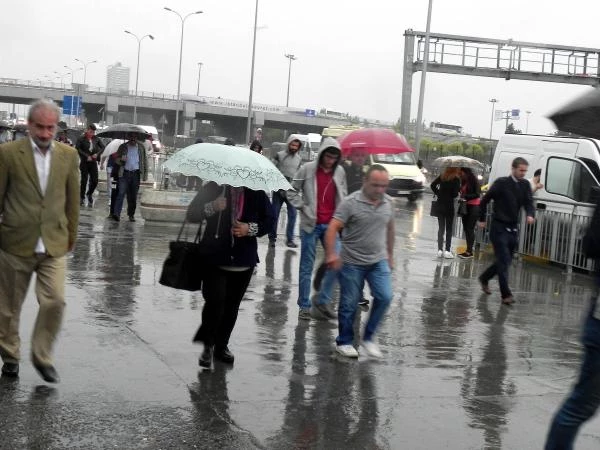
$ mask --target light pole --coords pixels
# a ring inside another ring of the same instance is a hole
[[[199,96],[200,79],[201,75],[201,71],[203,64],[202,62],[198,62],[198,75],[197,90],[197,94],[195,95]]]
[[[127,30],[124,30],[125,33],[130,35],[134,37],[138,42],[137,64],[136,73],[136,80],[135,91],[134,102],[133,123],[137,125],[137,100],[138,92],[139,70],[141,43],[142,40],[147,37],[154,41],[154,36],[149,34],[145,35],[140,38],[135,34]]]
[[[256,42],[257,28],[258,10],[258,6],[259,0],[256,0],[255,5],[255,15],[253,35],[253,45],[252,50],[251,71],[249,95],[247,118],[247,126],[245,140],[246,144],[250,142],[250,138],[252,117],[252,106],[253,86],[254,74],[255,58]]]
[[[84,86],[86,83],[87,71],[87,67],[89,64],[98,63],[98,61],[96,60],[91,61],[87,62],[87,63],[79,59],[75,58],[74,61],[81,63],[83,67],[84,73],[83,82]]]
[[[492,161],[492,135],[493,127],[494,115],[495,105],[499,100],[493,98],[488,101],[492,103],[491,121],[490,124],[489,145],[490,143],[490,165]]]
[[[527,116],[526,117],[526,129],[525,133],[528,134],[528,129],[529,117],[531,113],[531,111],[526,111]]]
[[[426,25],[424,54],[420,84],[420,91],[417,117],[415,133],[415,145],[416,159],[418,159],[420,150],[421,130],[422,125],[423,107],[425,91],[425,85],[429,55],[430,29],[431,25],[432,5],[433,0],[429,0],[428,7],[428,12]]]
[[[291,76],[291,67],[292,61],[294,61],[298,58],[294,56],[296,55],[290,54],[285,54],[284,56],[289,59],[288,79],[287,90],[286,103],[286,107],[290,106],[289,105],[290,86]]]
[[[202,14],[204,11],[198,11],[190,13],[183,17],[177,12],[168,7],[164,7],[165,10],[171,12],[175,14],[180,18],[181,22],[180,54],[179,62],[178,85],[177,91],[175,125],[174,140],[173,144],[176,149],[176,141],[178,132],[179,118],[180,87],[181,83],[182,57],[183,46],[184,28],[185,20],[189,17],[193,15]]]

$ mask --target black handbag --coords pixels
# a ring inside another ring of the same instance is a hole
[[[198,230],[193,241],[180,240],[186,223],[185,219],[176,240],[169,243],[169,253],[163,264],[161,275],[159,281],[160,284],[177,289],[192,291],[197,291],[201,289],[202,285],[202,263],[205,258],[200,247],[199,241],[201,233],[201,226]]]
[[[432,201],[431,203],[430,216],[437,217],[439,216],[439,204],[437,199],[438,198],[434,196]]]
[[[467,209],[468,209],[466,200],[462,199],[459,199],[458,204],[457,211],[457,215],[460,216],[466,216],[467,214]]]

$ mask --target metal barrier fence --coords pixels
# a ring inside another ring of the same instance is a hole
[[[528,226],[524,212],[520,217],[518,250],[519,254],[563,265],[571,272],[573,268],[581,269],[590,271],[594,270],[595,263],[585,257],[582,247],[582,238],[591,221],[594,205],[587,203],[552,202],[561,205],[563,211],[550,211],[536,208],[536,220],[534,224]],[[476,228],[475,244],[483,248],[489,244],[489,230],[491,222],[491,204],[487,213],[487,225],[485,229]],[[456,217],[454,227],[454,236],[464,239],[464,234],[461,217]]]

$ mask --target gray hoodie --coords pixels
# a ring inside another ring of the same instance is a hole
[[[301,166],[293,177],[292,186],[295,190],[287,191],[287,199],[300,211],[301,221],[300,226],[306,232],[313,232],[316,223],[317,187],[316,173],[325,149],[334,148],[341,154],[341,150],[337,141],[332,138],[325,138],[321,144],[316,159]],[[336,187],[336,207],[340,204],[342,200],[347,194],[346,174],[338,161],[334,167],[333,181]]]
[[[302,159],[300,155],[300,150],[303,143],[292,134],[288,138],[287,142],[288,146],[285,150],[282,150],[275,154],[273,161],[275,165],[288,181],[292,181],[294,175],[297,171],[302,163]],[[300,149],[296,152],[292,154],[289,150],[289,144],[296,139],[300,144]]]

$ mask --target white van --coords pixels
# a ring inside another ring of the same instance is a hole
[[[541,169],[541,183],[545,186],[536,192],[534,197],[538,209],[547,209],[557,211],[571,211],[574,204],[582,203],[591,203],[595,201],[593,187],[600,188],[600,141],[589,138],[579,138],[510,134],[505,134],[500,138],[494,156],[489,180],[490,184],[498,177],[506,176],[510,174],[512,160],[519,156],[525,158],[529,164],[527,178],[531,178],[537,169]]]
[[[161,151],[162,147],[156,127],[152,126],[144,125],[138,125],[144,130],[152,135],[152,144],[154,151]]]

